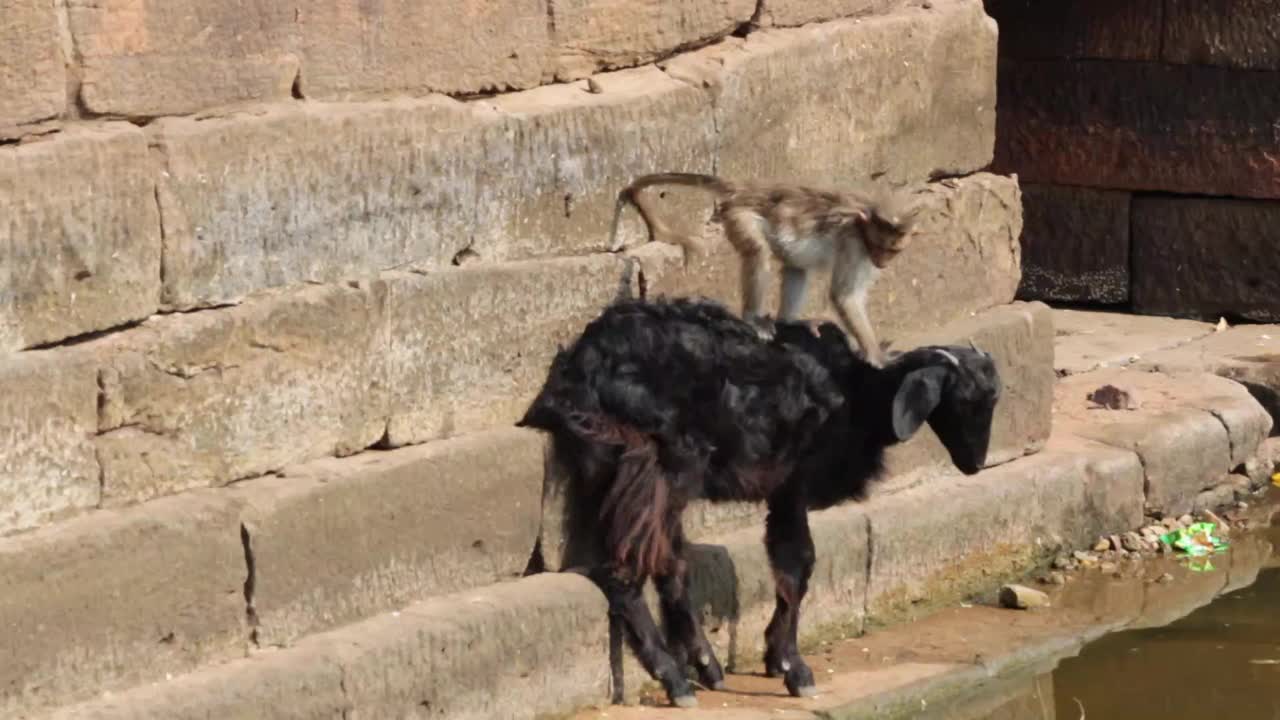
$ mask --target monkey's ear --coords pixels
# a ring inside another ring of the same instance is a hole
[[[908,373],[898,388],[892,404],[892,422],[894,434],[898,441],[905,441],[915,433],[940,402],[943,383],[947,371],[940,367],[926,367]]]

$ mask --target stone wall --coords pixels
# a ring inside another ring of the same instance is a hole
[[[930,186],[929,236],[878,288],[872,303],[888,334],[921,331],[1011,300],[1019,273],[1020,191],[1012,178],[978,174],[993,158],[997,28],[977,0],[910,2],[883,0],[660,2],[597,0],[393,3],[249,3],[0,0],[0,298],[0,536],[81,513],[276,473],[290,464],[435,440],[511,424],[530,397],[552,352],[614,297],[646,290],[709,294],[737,305],[733,265],[718,255],[714,266],[682,272],[657,256],[630,252],[647,238],[633,212],[623,225],[624,252],[609,252],[608,231],[616,191],[636,174],[662,170],[704,171],[833,185],[877,177],[906,182],[948,177]],[[672,192],[665,210],[695,225],[709,217],[710,204],[695,193]],[[971,267],[971,282],[938,282],[954,267]]]
[[[1026,0],[986,0],[987,11],[1001,24],[996,169],[1017,173],[1025,184],[1026,212],[1022,297],[1125,306],[1142,313],[1271,321],[1280,319],[1280,100],[1280,0],[1093,0],[1071,3],[1033,3]]]

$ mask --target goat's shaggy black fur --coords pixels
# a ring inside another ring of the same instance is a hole
[[[991,420],[1000,385],[991,356],[974,348],[922,348],[897,356],[879,370],[852,353],[842,330],[828,322],[815,335],[805,324],[778,324],[772,341],[761,340],[755,328],[712,301],[678,299],[667,301],[620,300],[589,324],[576,342],[556,355],[543,388],[519,424],[551,432],[557,456],[570,473],[578,505],[594,509],[594,537],[607,556],[590,573],[609,598],[611,617],[624,628],[640,660],[678,705],[693,704],[693,693],[682,667],[691,658],[704,684],[719,687],[724,676],[689,602],[680,514],[691,499],[765,501],[769,505],[765,542],[777,582],[777,608],[766,634],[768,671],[784,676],[792,694],[811,693],[814,681],[795,644],[799,610],[815,560],[806,511],[865,496],[870,483],[881,474],[884,448],[909,437],[927,418],[962,472],[975,473],[985,460]],[[668,634],[665,646],[640,594],[645,579],[655,577]]]

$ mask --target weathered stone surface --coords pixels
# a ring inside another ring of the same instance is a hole
[[[1121,369],[1101,369],[1064,378],[1055,387],[1055,426],[1062,431],[1135,452],[1142,458],[1145,475],[1147,511],[1176,516],[1187,511],[1198,492],[1218,484],[1226,474],[1254,453],[1270,424],[1270,419],[1244,387],[1223,378],[1203,373],[1170,375]],[[1141,405],[1135,410],[1097,409],[1085,396],[1103,384],[1112,384],[1138,397]]]
[[[299,69],[298,58],[290,51],[295,32],[295,9],[290,5],[258,0],[228,4],[192,1],[154,3],[135,0],[67,0],[68,24],[81,69],[80,98],[86,109],[96,113],[137,117],[188,113],[237,103],[288,98]]]
[[[602,93],[588,93],[581,84],[553,85],[494,98],[491,103],[503,116],[499,132],[484,146],[482,157],[471,156],[481,167],[476,185],[482,198],[471,234],[473,251],[486,260],[607,251],[617,193],[640,174],[669,171],[714,172],[717,133],[711,107],[704,93],[650,66],[595,76]],[[711,198],[703,192],[676,190],[654,204],[678,228],[711,215]],[[627,209],[619,230],[620,246],[650,239],[635,210]]]
[[[329,0],[302,0],[297,8],[302,70],[299,83],[302,94],[309,99],[343,99],[373,94],[474,93],[536,87],[549,67],[551,49],[547,0],[465,0],[461,1],[336,3]]]
[[[1280,253],[1276,252],[1280,237],[1280,203],[1224,199],[1137,197],[1133,206],[1133,303],[1137,312],[1197,317],[1214,321],[1222,315],[1272,322],[1280,320]],[[1280,164],[1275,179],[1280,184]]]
[[[56,16],[53,4],[39,0],[5,0],[0,5],[0,139],[20,136],[23,132],[18,126],[46,120],[61,114],[66,104],[65,73],[60,50]]]
[[[553,72],[557,80],[564,81],[583,78],[599,70],[635,66],[666,56],[681,47],[713,40],[727,35],[752,18],[756,5],[755,0],[677,0],[549,0],[555,54]]]
[[[1273,325],[1246,325],[1232,328],[1220,333],[1207,334],[1195,342],[1146,355],[1134,364],[1134,368],[1169,373],[1192,372],[1210,372],[1236,381],[1245,386],[1253,397],[1265,408],[1272,418],[1272,432],[1280,428],[1280,327]]]
[[[243,520],[256,571],[252,601],[257,620],[257,641],[263,645],[288,644],[307,634],[393,610],[422,598],[460,591],[518,577],[526,566],[539,529],[543,476],[544,437],[539,433],[511,428],[387,452],[370,452],[343,459],[327,459],[288,468],[282,477],[256,480],[236,485],[230,492],[248,506]]]
[[[101,360],[100,436],[95,441],[103,472],[103,503],[110,505],[146,499],[193,487],[221,484],[279,469],[287,464],[325,456],[349,454],[372,445],[384,435],[388,416],[384,366],[386,346],[383,296],[377,287],[366,290],[344,286],[310,286],[291,293],[264,295],[235,308],[213,312],[159,317],[129,332],[85,346]]]
[[[93,366],[65,350],[0,355],[0,452],[0,535],[36,526],[70,512],[96,505],[100,496],[98,463],[93,451],[92,436],[97,430],[97,375]]]
[[[1085,372],[1102,367],[1118,367],[1137,362],[1140,366],[1145,358],[1156,355],[1162,355],[1164,350],[1178,347],[1214,333],[1214,326],[1208,323],[1188,320],[1107,312],[1080,311],[1058,309],[1053,311],[1056,336],[1054,365],[1057,371],[1063,375]]]
[[[206,720],[210,718],[261,718],[271,720],[359,717],[420,717],[427,707],[432,715],[453,718],[505,718],[529,720],[608,699],[609,676],[607,607],[602,595],[589,580],[573,574],[548,574],[417,603],[398,613],[384,615],[328,633],[307,638],[294,647],[204,669],[200,672],[59,711],[57,720],[80,718],[103,720]]]
[[[206,120],[166,119],[152,125],[153,138],[167,164],[158,192],[165,231],[165,304],[181,309],[234,301],[255,290],[302,281],[328,281],[415,261],[445,264],[469,243],[475,223],[476,197],[485,194],[476,184],[475,136],[465,133],[482,121],[466,107],[445,97],[361,105],[277,107],[256,115]]]
[[[381,284],[388,294],[387,386],[392,391],[392,409],[386,439],[394,447],[513,423],[520,418],[546,378],[547,368],[559,345],[569,343],[610,302],[630,290],[630,262],[612,254],[532,262],[506,263],[427,274],[390,274]]]
[[[989,163],[994,142],[995,118],[996,26],[976,2],[939,3],[934,10],[902,12],[858,21],[846,20],[789,30],[766,30],[672,59],[664,65],[671,74],[708,89],[714,100],[721,143],[718,172],[728,178],[752,178],[835,187],[879,177],[887,181],[920,180],[936,173],[952,175],[973,172]]]
[[[1162,59],[1168,62],[1253,69],[1280,70],[1280,15],[1273,0],[1221,0],[1212,4],[1193,0],[1168,0],[1164,6]]]
[[[201,664],[242,654],[248,638],[242,587],[245,579],[244,553],[240,542],[238,513],[226,497],[198,491],[133,509],[99,511],[49,528],[0,540],[0,628],[7,650],[5,662],[0,664],[0,715],[19,718],[22,708],[61,704],[185,672]]]
[[[1160,57],[1163,0],[1079,0],[1069,3],[1050,3],[1027,0],[985,0],[986,11],[1000,24],[1000,56],[1029,59],[1097,59],[1155,61]]]
[[[841,18],[846,18],[885,14],[904,7],[908,4],[907,0],[822,0],[818,2],[811,0],[761,0],[757,22],[762,26],[791,27]]]
[[[909,246],[882,274],[869,296],[869,314],[881,340],[895,340],[904,334],[933,329],[985,309],[1012,301],[1019,281],[1020,249],[1018,238],[1022,227],[1020,194],[1016,180],[987,174],[978,174],[962,180],[948,180],[927,186],[918,233]],[[679,249],[654,243],[632,251],[641,263],[648,296],[706,295],[740,311],[739,261],[716,223],[704,226],[706,244],[712,250],[706,257],[695,259],[684,270]],[[824,274],[812,282],[805,312],[813,316],[828,315],[827,280]]]
[[[34,142],[0,148],[0,236],[0,352],[40,345],[145,318],[158,308],[160,273],[160,226],[156,208],[153,170],[148,161],[146,140],[140,130],[124,123],[110,123],[97,127],[73,130]]]
[[[1023,182],[1265,198],[1280,198],[1280,137],[1266,131],[1280,114],[1280,93],[1258,91],[1280,84],[1280,73],[1242,72],[1209,67],[1122,62],[1001,60],[999,71],[999,126],[993,168],[1001,172],[1016,172]]]
[[[1130,283],[1129,273],[1130,251],[1129,224],[1130,193],[1063,186],[1024,184],[1022,190],[1024,225],[1022,235],[1022,280],[1018,291],[1019,297],[1030,299],[1115,304],[1128,302]]]
[[[889,496],[873,498],[864,509],[870,521],[872,555],[869,581],[868,614],[884,622],[911,612],[914,607],[924,610],[990,586],[1001,579],[1016,577],[1063,543],[1077,547],[1104,533],[1130,528],[1141,522],[1142,468],[1135,454],[1106,448],[1081,446],[1051,450],[968,477],[954,476]]]

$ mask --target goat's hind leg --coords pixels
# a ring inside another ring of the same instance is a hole
[[[591,576],[608,599],[611,630],[620,626],[625,629],[628,642],[641,664],[649,674],[661,683],[672,703],[678,707],[689,708],[697,706],[696,699],[683,667],[672,656],[665,646],[659,629],[644,601],[642,593],[645,577],[634,578],[629,571],[612,564],[592,570]]]
[[[672,572],[655,578],[669,648],[680,666],[685,668],[692,659],[700,681],[708,689],[719,690],[724,688],[724,672],[702,628],[689,595],[689,575],[685,555],[685,541],[682,530],[676,532],[673,544],[674,555],[676,559]]]
[[[766,548],[776,586],[776,609],[765,633],[766,645],[765,661],[767,674],[774,677],[781,675],[790,694],[799,698],[817,694],[813,673],[799,653],[797,638],[800,605],[806,593],[815,560],[814,547],[808,524],[806,508],[800,499],[789,496],[770,499],[766,527]]]

